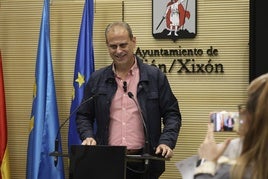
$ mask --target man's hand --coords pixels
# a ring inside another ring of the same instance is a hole
[[[155,155],[156,154],[160,154],[164,157],[167,158],[171,158],[173,155],[173,150],[168,146],[164,144],[160,144],[156,149]]]
[[[210,161],[216,162],[220,156],[224,153],[225,150],[228,146],[230,142],[230,139],[226,139],[223,144],[224,145],[218,146],[216,142],[215,143],[214,134],[214,127],[213,123],[209,123],[208,126],[208,128],[206,136],[203,142],[198,150],[198,155],[199,153],[200,158],[203,158]]]
[[[90,137],[91,138],[85,138],[87,139],[83,140],[82,145],[96,145],[96,142],[94,138]]]

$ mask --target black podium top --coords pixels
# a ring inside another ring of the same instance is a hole
[[[126,174],[126,146],[106,146],[98,145],[94,146],[76,145],[72,145],[69,156],[70,158],[70,169],[69,178],[72,179],[106,179],[110,178],[117,179],[124,179]]]

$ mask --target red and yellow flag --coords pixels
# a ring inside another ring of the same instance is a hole
[[[2,61],[1,50],[0,53],[0,179],[10,179],[9,160],[9,156],[7,144],[7,126],[6,109],[5,98],[4,83],[3,74]]]

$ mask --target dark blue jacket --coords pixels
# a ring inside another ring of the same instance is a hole
[[[174,149],[176,144],[181,125],[181,117],[178,102],[172,91],[165,74],[156,67],[145,64],[136,56],[138,65],[140,72],[140,80],[137,87],[137,99],[143,113],[149,136],[150,153],[154,154],[156,147],[160,144],[165,144]],[[110,118],[109,119],[111,101],[117,89],[117,84],[115,79],[115,75],[112,70],[112,65],[103,68],[92,73],[85,89],[83,100],[85,100],[96,94],[98,94],[93,100],[81,106],[77,113],[76,123],[78,131],[82,140],[88,137],[94,137],[98,145],[107,145],[108,143],[109,126]],[[157,170],[163,172],[164,170],[164,162],[160,161],[156,161],[158,164]],[[93,129],[95,125],[93,124],[96,118],[97,129]]]

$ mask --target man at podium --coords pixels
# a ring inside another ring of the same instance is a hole
[[[105,30],[106,45],[112,61],[111,65],[100,69],[92,73],[85,89],[83,100],[93,99],[82,105],[77,111],[76,124],[83,145],[96,145],[127,146],[127,155],[133,155],[152,156],[156,155],[167,159],[172,157],[179,133],[181,125],[181,115],[178,102],[172,91],[166,75],[161,70],[154,66],[143,63],[142,59],[134,54],[134,50],[136,47],[136,40],[128,23],[124,22],[115,22],[108,25]],[[126,179],[138,179],[142,178],[157,179],[165,170],[165,160],[145,160],[142,162],[127,162]]]

